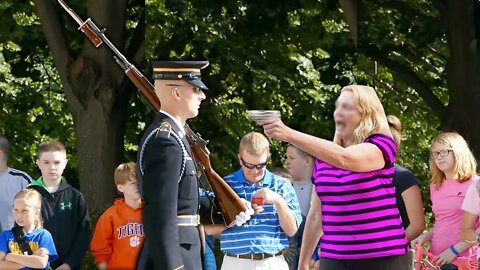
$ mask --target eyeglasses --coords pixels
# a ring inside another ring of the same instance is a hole
[[[255,168],[259,170],[264,169],[268,162],[268,160],[262,163],[257,164],[253,164],[245,162],[242,157],[240,157],[241,163],[242,161],[243,166],[250,170],[251,170]]]
[[[444,149],[446,150],[434,151],[436,152],[431,152],[430,157],[433,159],[437,159],[439,157],[443,157],[441,158],[448,156],[449,153],[454,151],[451,149]]]

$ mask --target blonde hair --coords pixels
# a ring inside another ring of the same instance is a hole
[[[436,136],[431,143],[430,151],[435,143],[446,146],[451,149],[454,156],[455,163],[453,169],[458,178],[457,180],[461,183],[467,181],[476,174],[477,163],[466,141],[462,136],[455,132],[443,132]],[[430,182],[434,184],[437,190],[440,188],[446,177],[443,171],[438,168],[433,158],[430,158],[429,162],[429,166],[431,177]]]
[[[353,132],[352,136],[349,140],[348,144],[357,144],[361,143],[369,136],[376,133],[385,134],[383,135],[391,136],[384,109],[375,91],[372,87],[361,85],[350,85],[342,88],[341,93],[348,91],[353,93],[355,107],[359,112],[361,116],[361,121],[358,127]],[[335,134],[334,142],[342,146],[346,146],[348,142],[345,142]]]
[[[43,221],[41,216],[41,212],[42,198],[41,194],[35,190],[31,188],[27,188],[21,190],[15,195],[14,200],[19,199],[24,199],[28,207],[29,207],[33,208],[36,212],[34,221],[34,225],[37,227],[42,228],[43,226]]]
[[[395,116],[393,115],[388,115],[387,117],[388,125],[389,125],[392,136],[397,147],[398,150],[400,147],[402,135],[401,132],[402,132],[402,128],[400,120]]]
[[[262,134],[257,132],[250,132],[243,137],[240,142],[239,149],[239,153],[241,153],[245,151],[249,154],[256,156],[258,156],[266,152],[270,155],[270,148],[268,139]]]
[[[122,185],[128,182],[136,181],[136,167],[134,162],[129,162],[127,163],[123,163],[121,164],[115,169],[114,176],[115,185]]]

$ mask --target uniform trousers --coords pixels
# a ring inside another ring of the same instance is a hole
[[[180,250],[184,265],[183,270],[202,270],[201,253],[201,246],[197,245],[184,244],[180,244]],[[137,265],[137,270],[166,270],[164,269],[159,269],[155,267],[154,268],[152,256],[155,256],[155,252],[152,250],[150,248],[147,241],[146,241],[143,246],[138,258]]]

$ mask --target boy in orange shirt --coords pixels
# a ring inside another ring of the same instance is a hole
[[[143,206],[137,184],[135,164],[134,162],[120,164],[115,171],[114,177],[116,186],[119,192],[123,194],[124,198],[115,200],[114,205],[110,207],[102,214],[97,223],[93,237],[91,242],[90,249],[100,270],[109,269],[135,269],[138,254],[140,251],[144,238],[142,215],[142,210]]]

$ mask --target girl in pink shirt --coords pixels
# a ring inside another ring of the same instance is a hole
[[[435,219],[433,228],[412,241],[412,246],[418,243],[422,244],[426,242],[430,242],[430,251],[436,258],[437,264],[441,266],[450,263],[460,265],[471,259],[476,260],[476,251],[470,249],[470,245],[461,240],[460,233],[463,212],[461,207],[469,186],[473,178],[476,174],[476,162],[465,140],[459,134],[450,132],[440,134],[433,139],[430,150],[431,152],[429,164],[431,177],[430,188],[430,195],[432,203],[432,209]]]

